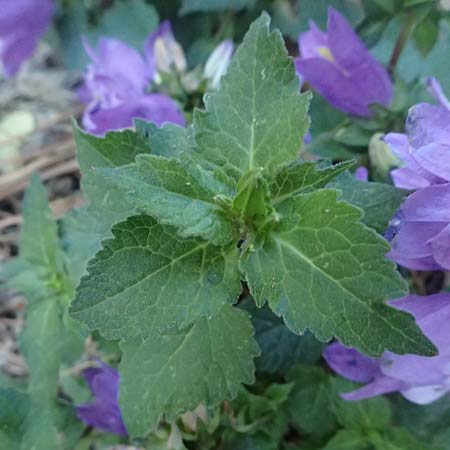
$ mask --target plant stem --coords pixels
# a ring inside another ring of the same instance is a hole
[[[415,21],[414,19],[414,15],[410,14],[406,20],[404,25],[398,37],[390,59],[388,65],[388,72],[392,75],[398,62],[402,52],[404,48],[413,29]]]

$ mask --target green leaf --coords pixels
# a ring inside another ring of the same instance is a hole
[[[317,163],[309,162],[296,161],[281,168],[275,177],[269,188],[271,195],[275,203],[281,202],[288,198],[304,193],[325,187],[331,180],[354,165],[354,161],[349,161],[322,168],[317,168]]]
[[[75,140],[77,148],[77,159],[79,163],[82,176],[82,189],[86,201],[94,206],[90,213],[96,214],[98,221],[103,225],[104,233],[103,237],[108,233],[111,226],[135,213],[135,208],[129,204],[124,194],[108,180],[95,171],[99,168],[109,168],[123,166],[134,162],[137,155],[143,153],[150,153],[147,140],[142,136],[129,130],[117,132],[108,132],[103,139],[84,132],[78,128],[75,128]]]
[[[314,366],[298,365],[288,372],[287,380],[294,383],[294,387],[291,395],[288,401],[288,409],[293,425],[301,432],[311,434],[319,434],[331,432],[336,426],[336,418],[330,408],[331,400],[333,393],[330,382],[330,377],[322,368]]]
[[[23,202],[23,207],[24,221],[21,232],[19,241],[20,253],[20,259],[31,265],[36,272],[43,274],[52,274],[58,271],[61,267],[61,258],[57,227],[56,222],[53,218],[48,202],[47,192],[38,175],[34,174],[30,184],[26,191]]]
[[[113,5],[105,11],[97,27],[97,33],[101,35],[110,36],[123,41],[127,43],[131,46],[139,49],[144,47],[145,39],[158,25],[159,20],[158,13],[153,5],[147,4],[145,0],[116,0]]]
[[[337,433],[321,450],[370,450],[370,446],[366,436],[352,430],[339,430]]]
[[[169,158],[174,158],[179,159],[181,154],[191,152],[195,146],[194,131],[192,126],[188,127],[183,127],[175,124],[167,123],[160,127],[152,123],[137,119],[135,121],[136,133],[145,138],[152,154]]]
[[[114,238],[103,241],[103,248],[88,265],[88,275],[82,278],[71,306],[71,316],[84,323],[91,329],[99,329],[104,336],[111,339],[153,335],[164,331],[175,324],[180,327],[190,324],[199,316],[213,316],[218,313],[224,303],[235,303],[241,289],[237,258],[237,248],[235,244],[224,247],[218,247],[198,238],[184,239],[180,238],[175,228],[159,224],[152,217],[143,215],[130,218],[112,228]]]
[[[345,428],[357,431],[362,434],[367,434],[371,431],[378,431],[382,432],[389,428],[392,416],[390,404],[388,400],[382,396],[365,400],[354,402],[347,401],[341,398],[339,394],[353,390],[357,388],[356,384],[340,378],[335,378],[332,382],[333,395],[330,409],[334,412],[339,423]]]
[[[58,439],[48,410],[43,410],[42,407],[32,402],[29,396],[24,393],[11,388],[0,387],[0,440],[1,448],[7,450],[59,450]]]
[[[388,223],[392,218],[406,196],[408,192],[383,183],[369,182],[365,182],[358,180],[350,173],[345,173],[329,183],[327,187],[341,191],[341,199],[358,207],[364,211],[362,222],[380,233],[384,233],[388,227]]]
[[[419,441],[405,429],[394,427],[389,429],[383,434],[370,434],[370,440],[374,450],[408,450],[412,449],[417,450],[444,450],[443,447],[431,445]]]
[[[309,126],[307,111],[310,94],[300,95],[299,83],[292,60],[287,54],[281,34],[277,31],[269,31],[270,18],[264,12],[261,17],[251,25],[242,45],[238,48],[225,76],[221,80],[220,91],[204,95],[206,111],[195,110],[194,123],[195,135],[198,146],[197,151],[211,166],[221,168],[227,175],[238,179],[253,169],[262,168],[269,174],[274,173],[280,164],[296,159],[304,136]]]
[[[156,338],[144,341],[138,338],[121,343],[123,354],[119,370],[121,375],[120,404],[127,429],[132,436],[144,435],[156,426],[163,414],[169,420],[174,420],[183,412],[195,409],[201,402],[213,406],[224,400],[234,398],[241,383],[254,383],[254,370],[253,357],[258,354],[258,347],[252,336],[253,330],[249,317],[245,312],[227,305],[212,319],[203,318],[196,321],[191,327],[180,330],[172,329]]]
[[[281,319],[274,314],[268,306],[257,308],[252,298],[249,298],[239,304],[240,306],[251,314],[253,325],[255,329],[255,338],[261,350],[261,354],[255,361],[257,370],[269,373],[284,373],[297,363],[315,363],[320,359],[324,345],[316,339],[309,331],[300,337],[289,330]]]
[[[98,171],[125,194],[128,202],[138,211],[151,215],[161,223],[177,227],[181,237],[197,236],[207,239],[216,244],[228,243],[233,237],[237,240],[237,226],[230,220],[226,218],[224,213],[215,200],[217,195],[230,196],[234,194],[233,189],[220,181],[211,173],[200,167],[195,161],[188,157],[184,157],[179,161],[152,155],[138,155],[135,164],[112,169],[103,169]]]
[[[55,400],[59,377],[60,357],[60,345],[63,334],[62,325],[62,316],[63,310],[56,297],[52,297],[41,301],[27,308],[27,320],[25,329],[21,337],[20,344],[21,351],[25,357],[30,375],[29,386],[29,392],[33,399],[44,405]]]
[[[422,57],[426,57],[430,52],[433,48],[437,41],[439,32],[439,24],[437,20],[433,20],[431,17],[427,17],[420,23],[415,27],[413,34],[414,44],[417,49],[421,53]]]
[[[183,0],[181,9],[179,14],[186,14],[196,12],[209,12],[214,11],[235,10],[239,10],[254,4],[255,0]]]
[[[405,283],[395,269],[395,265],[383,257],[389,250],[389,245],[373,231],[360,224],[361,211],[347,203],[337,201],[337,192],[332,190],[319,190],[284,202],[278,210],[282,219],[273,229],[255,236],[241,265],[252,294],[260,306],[267,300],[271,308],[277,315],[282,315],[289,328],[298,334],[310,329],[319,340],[328,341],[335,337],[348,346],[354,347],[369,355],[377,356],[387,349],[399,354],[410,353],[433,355],[436,349],[421,332],[410,315],[387,306],[384,301],[398,297],[405,293]]]

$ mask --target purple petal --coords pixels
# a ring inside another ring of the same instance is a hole
[[[412,153],[412,156],[419,166],[420,166],[440,180],[433,180],[438,183],[450,181],[450,145],[439,143],[430,143],[419,148]]]
[[[431,245],[432,253],[434,258],[439,265],[446,270],[450,270],[450,225],[448,225],[440,231],[436,236],[429,241]]]
[[[419,190],[408,197],[401,208],[405,221],[412,222],[441,222],[444,227],[450,220],[450,184],[441,184],[443,185],[430,186]]]
[[[339,395],[346,400],[352,401],[356,401],[394,392],[407,388],[406,384],[399,380],[385,376],[381,375],[371,383],[370,383],[354,391],[347,393],[343,393]]]
[[[365,167],[361,166],[357,168],[355,172],[355,178],[361,181],[368,181],[368,175],[369,177],[368,169]]]
[[[323,33],[312,22],[310,31],[300,34],[299,41],[301,55],[295,62],[298,73],[335,107],[353,115],[362,116],[370,116],[371,112],[369,107],[372,103],[389,104],[392,96],[392,89],[391,82],[387,73],[384,69],[370,54],[344,17],[333,8],[329,8],[327,33]]]
[[[22,62],[31,56],[39,40],[45,32],[51,21],[54,11],[54,4],[52,0],[4,0],[0,2],[0,59],[4,69],[4,74],[7,78],[17,72]]]
[[[137,51],[120,40],[101,37],[98,42],[97,51],[94,52],[90,46],[85,42],[85,48],[93,63],[97,72],[105,74],[120,81],[129,88],[137,92],[142,92],[146,86],[149,80],[147,73],[147,68],[143,59]]]
[[[450,111],[450,103],[448,99],[444,93],[441,85],[437,79],[433,77],[430,77],[427,79],[427,83],[432,93],[441,105],[445,108]]]
[[[364,97],[357,93],[352,79],[343,75],[332,63],[322,58],[307,58],[309,59],[295,58],[296,69],[313,88],[319,92],[330,104],[336,108],[351,114],[359,116],[370,116],[370,111],[368,106],[364,101]]]
[[[402,395],[408,400],[414,403],[422,405],[429,404],[440,398],[446,394],[450,391],[450,387],[443,385],[431,385],[425,386],[416,387],[401,391]]]
[[[335,342],[327,346],[323,354],[324,358],[330,367],[338,374],[352,381],[364,383],[373,380],[378,371],[378,364],[377,360],[366,356],[358,352],[357,350],[348,348],[337,342]]]
[[[390,173],[394,184],[396,187],[409,190],[413,190],[430,186],[431,182],[413,170],[409,168],[401,168],[390,171]]]
[[[389,304],[397,309],[408,312],[414,316],[416,320],[420,320],[446,307],[450,304],[450,294],[444,293],[435,294],[426,296],[412,295],[408,295],[399,299],[393,300],[388,302]]]
[[[94,105],[86,110],[83,119],[83,124],[87,130],[97,135],[101,135],[111,130],[117,130],[132,127],[134,119],[139,118],[155,123],[158,127],[167,122],[171,122],[184,126],[185,122],[184,116],[177,103],[167,96],[162,94],[149,94],[139,98],[130,100],[130,101],[111,108],[96,108]]]
[[[328,39],[326,34],[318,28],[314,21],[310,20],[309,22],[310,30],[299,34],[298,43],[300,52],[302,58],[314,58],[319,56],[319,48],[328,48]]]
[[[411,146],[416,149],[431,143],[447,143],[450,136],[450,112],[440,106],[432,105],[425,103],[420,103],[410,108],[406,123],[406,129]]]
[[[164,123],[171,122],[185,127],[185,118],[177,103],[169,97],[163,94],[149,94],[142,97],[139,102],[139,106],[137,109],[137,117],[149,120],[159,126],[163,125]]]
[[[94,397],[92,402],[76,406],[77,414],[79,418],[89,425],[102,430],[124,436],[128,434],[122,419],[120,408],[118,403],[119,387],[120,378],[118,372],[104,363],[100,363],[100,367],[87,369],[84,373],[87,382]]]
[[[362,95],[366,104],[377,103],[388,106],[392,98],[392,84],[387,72],[372,56],[359,37],[354,31],[346,18],[331,6],[328,11],[328,24],[327,28],[328,36],[331,52],[336,59],[339,66],[351,74],[355,89]]]
[[[88,404],[80,405],[76,407],[77,416],[84,422],[89,425],[100,430],[113,433],[122,436],[126,436],[127,432],[121,417],[119,409],[111,406],[112,405],[100,404],[96,402]]]

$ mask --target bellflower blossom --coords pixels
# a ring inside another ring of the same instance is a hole
[[[413,106],[409,111],[406,126],[406,134],[390,133],[383,139],[403,162],[403,166],[391,172],[394,183],[398,188],[419,189],[407,198],[391,221],[385,237],[391,241],[392,250],[386,255],[399,264],[411,269],[420,270],[450,270],[450,123],[450,104],[436,79],[430,78],[428,84],[438,101],[438,105],[423,103]]]
[[[410,401],[419,404],[428,404],[450,392],[450,330],[448,326],[450,319],[450,294],[442,293],[425,297],[410,295],[388,303],[398,309],[406,311],[413,315],[422,331],[434,344],[439,349],[439,355],[432,357],[426,357],[408,354],[400,355],[385,351],[379,359],[370,358],[344,346],[337,342],[329,345],[324,352],[324,357],[330,367],[340,375],[350,380],[368,384],[352,392],[341,394],[344,399],[351,400],[360,400],[388,393],[399,392]]]
[[[3,68],[3,72],[6,77],[10,77],[18,71],[23,61],[31,57],[39,40],[45,32],[51,21],[54,11],[54,4],[53,0],[0,0],[0,61]]]
[[[93,401],[89,403],[78,405],[76,409],[77,414],[80,419],[89,425],[95,428],[122,436],[127,436],[127,431],[123,422],[120,409],[118,402],[120,376],[116,370],[104,363],[100,362],[100,367],[89,368],[84,371],[85,378],[94,397]]]
[[[185,121],[183,114],[174,100],[163,94],[144,92],[152,79],[153,74],[151,68],[137,51],[119,40],[106,38],[100,38],[97,51],[93,50],[88,43],[84,41],[85,49],[91,60],[84,78],[84,84],[79,91],[79,96],[82,101],[88,104],[83,116],[83,124],[87,131],[100,135],[109,130],[120,129],[130,127],[134,118],[140,118],[148,120],[159,126],[166,122],[171,122],[184,125]]]
[[[401,167],[390,172],[394,183],[397,187],[407,189],[417,189],[437,184],[450,183],[450,103],[445,96],[439,83],[435,78],[428,78],[428,86],[438,101],[439,105],[433,105],[426,103],[421,103],[412,107],[409,111],[406,123],[406,134],[396,133],[390,133],[383,138],[403,163]]]
[[[371,114],[369,105],[376,103],[388,106],[392,98],[392,85],[388,73],[371,55],[344,16],[330,6],[328,10],[328,23],[326,32],[321,31],[313,21],[309,22],[310,30],[299,35],[299,42],[300,56],[295,61],[297,72],[334,107],[352,115],[367,117]]]
[[[230,63],[234,48],[232,40],[225,40],[218,45],[213,51],[208,58],[205,65],[203,74],[204,78],[209,79],[209,86],[213,89],[217,89],[219,86],[221,77],[225,74]]]
[[[392,249],[386,256],[407,268],[418,270],[450,270],[450,183],[423,188],[410,195],[404,202],[391,221],[385,236],[390,242]]]

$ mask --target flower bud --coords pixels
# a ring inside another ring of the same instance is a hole
[[[231,40],[225,40],[218,45],[213,51],[210,55],[205,65],[203,74],[205,78],[209,80],[208,86],[216,90],[219,86],[220,82],[220,78],[225,74],[228,67],[230,63],[234,48],[233,44]]]

